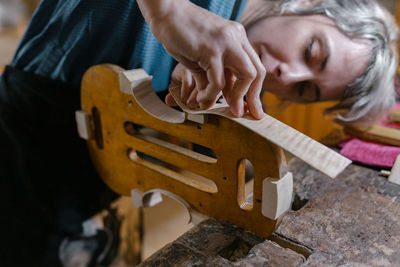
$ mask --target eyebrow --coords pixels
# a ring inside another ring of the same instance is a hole
[[[331,50],[329,44],[325,38],[324,37],[323,44],[324,42],[325,52],[325,57],[320,66],[319,71],[320,72],[322,72],[325,68],[329,59],[331,54]]]

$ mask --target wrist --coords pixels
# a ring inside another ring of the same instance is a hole
[[[182,5],[189,1],[186,0],[137,0],[138,5],[144,18],[146,22],[152,30],[152,31],[157,30],[157,27],[167,20],[169,17],[173,17],[175,13],[179,12],[183,7]]]

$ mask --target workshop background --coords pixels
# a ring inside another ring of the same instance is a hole
[[[130,198],[124,197],[113,204],[109,211],[100,212],[94,222],[98,221],[111,216],[117,217],[120,234],[120,243],[118,255],[111,266],[130,266],[139,261],[147,258],[166,244],[174,240],[193,226],[186,224],[186,215],[183,208],[172,200],[167,198],[160,205],[140,211],[132,206]],[[334,139],[343,134],[341,126],[333,123],[331,119],[324,117],[322,111],[328,107],[333,106],[335,102],[328,102],[304,105],[293,104],[282,109],[277,98],[270,94],[265,94],[263,100],[267,113],[309,136],[326,144],[331,143],[330,135],[335,135]],[[29,20],[40,0],[0,0],[0,72],[11,60],[14,52]],[[380,0],[391,12],[396,13],[397,0]]]

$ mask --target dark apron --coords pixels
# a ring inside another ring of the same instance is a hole
[[[34,75],[8,66],[1,77],[0,84],[0,205],[2,213],[0,227],[0,266],[57,266],[58,246],[63,237],[81,233],[81,222],[108,205],[115,196],[96,174],[89,157],[85,141],[80,139],[77,133],[74,112],[80,108],[80,86],[72,86]]]

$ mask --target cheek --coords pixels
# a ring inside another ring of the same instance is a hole
[[[263,83],[263,90],[274,94],[278,96],[285,97],[289,97],[291,96],[291,92],[290,87],[284,86],[281,84],[275,81],[272,81],[265,79]]]

